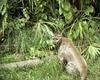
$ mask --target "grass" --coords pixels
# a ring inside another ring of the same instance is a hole
[[[44,63],[43,64],[28,68],[26,67],[27,68],[18,69],[20,68],[13,70],[0,70],[0,80],[76,80],[74,79],[73,78],[73,77],[65,72],[63,72],[60,68],[60,66],[57,60],[58,59],[52,59],[48,60]],[[100,80],[100,58],[97,58],[99,59],[94,61],[96,62],[92,62],[91,60],[87,62],[88,64],[88,80]]]

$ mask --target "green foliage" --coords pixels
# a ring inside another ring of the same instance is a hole
[[[97,45],[100,40],[100,36],[96,35],[99,34],[98,30],[99,26],[97,24],[95,19],[92,18],[94,17],[84,17],[82,18],[80,20],[76,20],[71,26],[71,28],[69,32],[68,31],[68,36],[74,40],[76,40],[76,43],[78,39],[79,43],[78,41],[77,45],[82,45],[82,47],[79,47],[83,50],[81,51],[84,52],[84,55],[87,56],[87,59],[91,59],[95,58],[99,53],[100,55],[100,52],[98,48],[98,47],[90,45],[96,43]],[[95,47],[95,51],[91,51],[94,50]]]
[[[73,18],[73,11],[70,3],[68,2],[70,1],[63,1],[65,0],[59,1],[61,0],[58,1],[59,5],[59,13],[60,15],[63,14],[65,18],[66,23],[68,23],[68,24],[72,22]]]
[[[34,46],[40,48],[38,47],[42,48],[40,47],[44,48],[42,47],[46,48],[49,44],[50,47],[50,45],[54,45],[53,44],[50,37],[54,36],[53,35],[53,34],[49,27],[47,26],[50,25],[51,27],[55,25],[54,24],[50,22],[45,22],[41,20],[35,24],[32,30],[32,32],[34,35],[33,34],[34,38],[33,41],[33,45],[36,45]],[[51,47],[52,47],[53,46],[51,46]]]
[[[7,25],[7,16],[8,18],[7,11],[7,0],[2,0],[4,1],[0,1],[0,15],[2,16],[0,20],[1,20],[0,23],[0,32],[2,32],[6,29]]]
[[[64,76],[66,74],[61,73],[60,66],[59,66],[57,61],[55,60],[47,60],[49,61],[41,65],[33,67],[31,70],[31,68],[27,69],[25,68],[21,70],[22,69],[18,69],[14,71],[13,70],[9,73],[9,71],[5,70],[2,72],[4,74],[2,75],[0,70],[0,79],[5,80],[5,79],[10,80],[16,79],[17,80],[23,80],[21,79],[30,80],[53,80],[53,79],[57,80],[55,79],[59,80],[60,77],[62,77],[62,79],[61,80],[63,79],[62,75]],[[4,78],[5,75],[7,76],[5,77]],[[64,78],[67,79],[67,77]],[[9,75],[6,74],[11,74]]]
[[[93,55],[92,55],[91,44],[96,43],[97,45],[100,41],[100,34],[99,36],[100,30],[100,21],[98,16],[94,16],[95,12],[95,8],[92,4],[96,3],[92,0],[78,0],[80,1],[72,0],[1,0],[0,3],[0,41],[0,45],[5,45],[5,47],[3,47],[4,52],[14,51],[16,53],[30,53],[30,48],[34,48],[38,50],[52,49],[54,46],[52,42],[52,36],[54,32],[59,32],[65,36],[67,36],[72,39],[75,43],[76,45],[81,46],[80,49],[85,53],[83,54],[87,56],[87,55],[91,56],[88,58],[91,58],[98,55],[96,54],[100,52],[97,47],[93,46],[92,47],[96,49],[96,52],[95,50]],[[14,46],[13,49],[9,46]],[[76,3],[77,1],[78,5]],[[2,34],[3,32],[3,35],[1,35]]]
[[[0,70],[0,79],[3,80],[24,80],[22,79],[27,80],[75,80],[75,78],[74,78],[70,75],[65,72],[62,71],[58,62],[56,59],[51,59],[53,60],[48,60],[43,64],[29,68],[18,69],[12,70],[8,71],[10,70]],[[88,65],[88,80],[99,80],[100,70],[100,66],[99,68],[100,62],[100,57],[98,60],[95,60],[97,61],[93,63],[92,61],[87,61]]]
[[[89,58],[92,59],[96,59],[97,56],[100,55],[100,51],[99,53],[100,49],[100,48],[99,44],[95,44],[95,43],[91,45],[90,45],[87,50],[87,54],[85,55],[88,60]]]
[[[88,5],[85,11],[85,13],[87,16],[91,15],[89,14],[94,12],[94,8],[91,4],[89,7]]]

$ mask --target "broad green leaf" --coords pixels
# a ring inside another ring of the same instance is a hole
[[[64,23],[62,19],[56,19],[55,22],[56,25],[61,31],[64,27]]]
[[[26,19],[29,20],[30,16],[29,17],[28,12],[26,8],[23,9],[23,14]]]
[[[65,11],[70,11],[71,7],[70,3],[67,1],[68,2],[63,2],[62,7]]]
[[[75,36],[75,40],[79,35],[79,31],[80,33],[79,29],[76,29],[76,33],[74,30],[75,34],[74,32]]]
[[[47,20],[47,15],[45,14],[41,14],[41,18],[44,18],[42,19]]]
[[[83,31],[82,24],[83,23],[79,22],[79,27],[80,37],[83,38]]]
[[[59,28],[62,29],[64,28],[64,23],[62,19],[59,19],[58,22]]]
[[[63,12],[61,6],[59,9],[59,14],[61,15]]]
[[[76,13],[78,11],[76,7],[74,7],[72,8],[74,13]]]
[[[0,2],[0,12],[1,12],[4,6],[5,4],[6,6],[7,0],[3,0],[1,1]]]
[[[0,5],[0,13],[3,7],[3,5]]]
[[[1,13],[3,16],[5,14],[7,10],[6,5],[5,5]]]
[[[85,14],[89,16],[91,12],[92,14],[94,12],[94,8],[91,4],[91,6],[87,6],[86,11],[85,9]]]
[[[68,22],[66,23],[70,23],[73,19],[73,15],[72,12],[64,12],[64,16],[66,21]]]
[[[89,25],[87,21],[82,21],[82,25],[84,29],[84,30],[88,31],[88,29]]]

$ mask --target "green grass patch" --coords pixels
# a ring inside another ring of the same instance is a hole
[[[27,67],[25,68],[20,69],[18,68],[19,69],[9,70],[0,70],[0,80],[75,80],[73,77],[65,72],[62,71],[59,64],[57,59],[56,58],[54,59],[50,59],[46,61],[45,62],[45,63],[32,67],[28,68]],[[100,80],[100,58],[97,59],[99,60],[95,60],[95,62],[90,61],[86,62],[88,63],[88,79],[86,80]]]
[[[24,55],[20,54],[5,54],[7,55],[2,55],[4,56],[0,55],[0,63],[6,63],[13,62],[20,61],[25,59]]]
[[[52,59],[49,60],[43,64],[33,67],[29,68],[18,69],[12,70],[1,70],[0,73],[0,80],[69,80],[70,79],[71,80],[70,76],[66,76],[66,73],[65,72],[61,72],[63,71],[61,70],[58,62],[56,59],[50,60]]]

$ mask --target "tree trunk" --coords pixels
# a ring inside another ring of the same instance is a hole
[[[29,67],[33,66],[44,63],[46,60],[46,62],[51,60],[52,59],[56,59],[57,57],[53,55],[54,56],[49,56],[42,59],[41,59],[34,57],[33,60],[29,60],[17,62],[7,63],[0,64],[0,69],[7,69],[11,70],[16,68],[19,67],[17,68]]]
[[[24,61],[17,62],[9,63],[0,64],[0,69],[9,69],[9,70],[19,67],[19,68],[26,67],[34,66],[40,64],[44,63],[43,62],[43,61],[37,58],[36,59]]]

